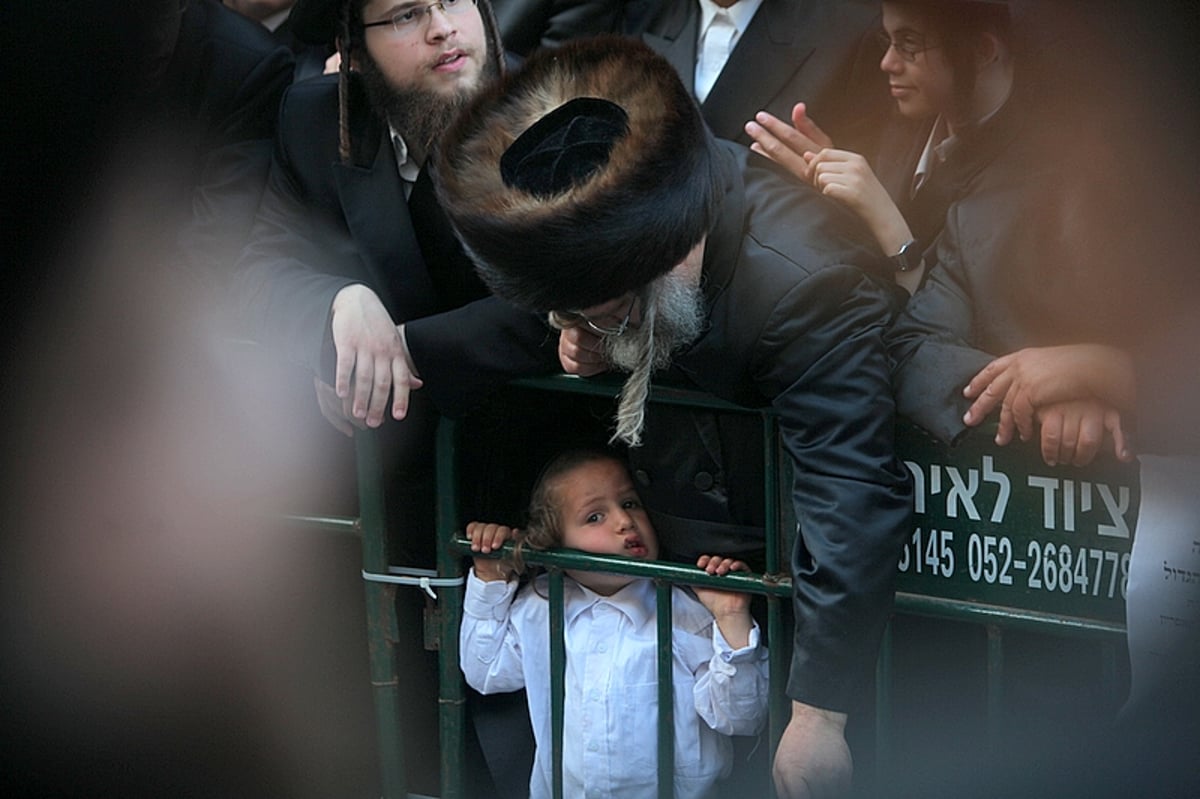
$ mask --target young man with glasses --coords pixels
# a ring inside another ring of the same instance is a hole
[[[254,235],[239,264],[233,300],[238,318],[248,336],[313,372],[321,411],[336,428],[349,435],[353,426],[378,427],[387,415],[403,420],[409,411],[409,391],[423,384],[436,392],[439,342],[497,326],[506,333],[496,345],[516,343],[518,362],[540,357],[523,343],[536,337],[539,321],[512,315],[502,303],[490,300],[437,207],[422,167],[431,148],[460,107],[502,70],[502,50],[487,0],[400,3],[378,0],[302,0],[291,11],[296,33],[314,42],[335,40],[342,55],[341,74],[299,83],[284,99],[270,186],[259,211]],[[431,371],[416,376],[414,358]]]
[[[1004,149],[1016,134],[1014,111],[1008,103],[1015,77],[1011,29],[1006,0],[886,0],[882,5],[883,27],[877,35],[884,52],[878,66],[886,76],[898,118],[872,161],[838,143],[809,117],[807,107],[794,109],[791,126],[770,115],[759,115],[745,127],[755,142],[751,148],[774,160],[858,214],[869,227],[882,252],[892,258],[897,281],[911,293],[918,287],[924,273],[923,256],[941,229],[949,203],[964,192],[970,180]]]
[[[515,371],[547,371],[556,365],[544,321],[489,297],[442,215],[424,167],[431,150],[460,107],[503,71],[503,52],[488,0],[298,0],[290,15],[296,34],[311,43],[336,43],[341,55],[341,73],[296,82],[283,98],[268,185],[234,278],[230,304],[241,336],[257,343],[271,357],[300,367],[290,374],[265,358],[260,369],[275,383],[262,391],[281,397],[271,414],[297,394],[315,395],[322,415],[338,430],[350,436],[356,428],[381,428],[386,467],[390,557],[394,563],[429,565],[434,549],[434,432],[439,412],[463,411],[479,399],[469,388],[477,380],[490,387]],[[418,644],[403,665],[413,692],[413,739],[436,723],[436,672]],[[323,432],[311,424],[295,432],[321,449],[319,480],[349,482],[337,495],[353,491],[353,462],[337,441],[316,438]],[[461,359],[462,341],[486,342],[476,362]],[[416,603],[400,616],[419,620],[421,597],[415,592],[397,599]]]

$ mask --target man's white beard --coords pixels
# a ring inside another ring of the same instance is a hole
[[[640,445],[651,374],[669,365],[674,354],[694,342],[703,332],[706,319],[703,295],[699,286],[685,275],[672,271],[651,284],[648,301],[643,309],[641,325],[620,336],[604,337],[604,356],[610,365],[630,373],[621,392],[617,414],[617,426],[611,441],[621,440],[633,448]]]
[[[648,306],[643,309],[641,325],[619,336],[608,336],[603,339],[605,360],[612,366],[623,371],[632,372],[647,361],[652,372],[669,366],[673,354],[694,342],[703,331],[705,322],[704,298],[699,286],[684,276],[672,270],[650,285]]]

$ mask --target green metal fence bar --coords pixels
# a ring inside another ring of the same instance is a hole
[[[283,523],[290,527],[300,529],[307,529],[317,532],[326,532],[353,536],[361,539],[362,533],[360,518],[336,516],[314,516],[285,514],[279,517]]]
[[[610,376],[601,376],[585,378],[571,375],[553,375],[533,378],[523,378],[512,381],[509,385],[513,386],[598,397],[613,398],[620,392],[623,382]],[[743,414],[758,414],[764,411],[734,404],[696,390],[657,384],[652,384],[648,401],[658,403],[683,406],[699,409],[733,412]]]
[[[771,576],[744,572],[738,572],[720,576],[708,574],[694,566],[659,561],[653,562],[628,559],[618,555],[603,555],[568,549],[540,550],[524,549],[521,556],[525,563],[561,569],[577,569],[591,571],[602,571],[705,587],[783,597],[791,597],[791,579],[780,580]],[[449,543],[451,551],[464,555],[479,555],[471,552],[469,539],[459,537]],[[501,548],[484,557],[500,558],[512,556],[513,544],[507,541]]]
[[[790,657],[791,634],[785,623],[793,588],[781,557],[791,543],[788,517],[790,493],[782,483],[790,465],[779,441],[777,421],[770,412],[742,407],[690,390],[654,385],[650,401],[718,411],[759,414],[763,421],[764,492],[766,529],[765,569],[762,575],[737,574],[716,578],[689,566],[659,562],[651,563],[567,550],[523,553],[526,561],[547,567],[560,581],[563,569],[601,570],[654,579],[669,594],[669,584],[690,583],[755,593],[765,596],[771,663],[770,741],[772,753],[790,717],[790,702],[784,693]],[[1062,637],[1098,637],[1104,642],[1102,672],[1106,684],[1115,687],[1117,680],[1117,644],[1126,631],[1111,612],[1098,615],[1081,603],[1081,616],[1072,615],[1059,596],[1050,596],[1053,611],[988,602],[991,596],[954,596],[962,590],[953,584],[944,596],[942,586],[922,583],[896,594],[895,612],[977,624],[987,630],[987,725],[993,741],[1001,728],[1004,709],[1004,634],[1008,629],[1021,630]],[[876,775],[886,775],[892,767],[892,676],[893,632],[889,626],[885,635],[876,674]],[[621,389],[619,381],[558,376],[517,381],[515,386],[611,398]],[[452,526],[439,528],[448,558],[469,555],[469,543],[453,534]],[[908,454],[931,470],[960,468],[963,475],[971,464],[956,466],[943,454],[929,455],[923,448],[920,455]],[[997,531],[997,536],[1009,535],[1008,530],[1040,529],[1031,515],[1010,519],[1010,527]],[[459,592],[458,607],[443,614],[442,622],[452,626],[455,637],[462,604]],[[1062,478],[1068,489],[1074,491],[1072,480],[1093,479],[1089,474]],[[660,692],[660,707],[673,707],[673,696],[667,701]],[[1039,486],[1052,478],[1037,470]],[[660,788],[670,770],[660,766]],[[659,756],[674,750],[660,743]],[[1101,551],[1107,565],[1113,555]],[[1012,475],[1025,479],[1018,466]],[[997,595],[996,600],[1006,603],[1010,597]],[[1031,487],[1036,469],[1029,467]],[[561,770],[561,758],[555,757],[555,767]],[[561,719],[554,728],[561,737]],[[551,669],[562,679],[559,667]],[[988,459],[983,468],[994,468]],[[561,773],[554,782],[561,786]],[[661,646],[664,628],[659,629]]]
[[[443,799],[460,799],[465,796],[463,763],[466,757],[465,736],[466,732],[465,689],[460,669],[459,632],[464,594],[463,587],[440,590],[436,618],[439,658],[439,738],[441,754],[440,774]],[[439,424],[437,435],[437,492],[436,523],[439,541],[448,540],[459,528],[459,493],[457,477],[458,453],[458,423],[444,418]],[[461,578],[463,574],[461,559],[446,548],[439,545],[437,559],[439,576]]]
[[[940,618],[948,620],[1000,625],[1009,628],[1056,635],[1107,636],[1125,636],[1125,624],[998,606],[980,602],[914,594],[909,592],[897,592],[895,600],[896,612]]]
[[[672,583],[660,579],[656,581],[658,709],[657,742],[658,793],[659,799],[674,799],[674,717],[673,668]]]
[[[1005,663],[1005,632],[1017,630],[1063,637],[1098,638],[1102,641],[1101,653],[1102,683],[1110,693],[1115,694],[1117,682],[1117,641],[1125,636],[1125,628],[1123,624],[989,605],[984,603],[925,596],[897,591],[895,606],[897,613],[923,616],[981,625],[987,636],[985,698],[988,746],[994,748],[1002,738],[1006,709],[1004,683]],[[889,773],[893,766],[891,757],[892,703],[892,663],[893,632],[890,625],[886,628],[876,672],[876,779]]]
[[[778,419],[771,414],[762,412],[764,475],[765,574],[767,579],[788,588],[787,595],[771,592],[766,593],[767,613],[767,631],[769,667],[768,739],[771,753],[775,751],[791,716],[791,701],[786,695],[786,676],[790,668],[792,637],[784,618],[785,609],[784,602],[791,598],[791,581],[783,566],[785,556],[790,557],[790,547],[784,548],[789,539],[785,536],[781,498],[790,496],[790,492],[784,490],[781,474],[789,473],[784,465],[779,439]],[[770,781],[769,794],[774,798],[774,784]]]
[[[552,788],[554,799],[563,799],[563,740],[565,717],[565,671],[566,667],[565,636],[564,575],[562,569],[554,568],[548,572],[550,623],[551,715],[552,737]]]
[[[987,737],[989,747],[994,753],[1001,739],[1004,722],[1004,663],[1005,657],[1003,628],[996,624],[987,624],[985,628],[987,637],[986,678],[986,703]]]
[[[394,651],[398,636],[395,602],[396,587],[384,583],[365,581],[365,589],[371,679],[375,705],[381,768],[381,785],[384,799],[404,799],[407,795],[407,776],[405,768],[404,744],[400,721],[403,710],[399,693]],[[356,461],[359,483],[359,506],[363,543],[363,571],[367,573],[384,573],[388,569],[386,523],[380,443],[376,434],[356,434]]]
[[[1118,678],[1117,671],[1117,664],[1118,658],[1117,647],[1111,637],[1101,644],[1101,667],[1102,671],[1101,682],[1106,695],[1115,697],[1117,693]],[[1116,713],[1117,707],[1115,702],[1112,711]]]
[[[894,632],[890,622],[885,628],[881,641],[879,657],[876,665],[875,682],[875,703],[876,709],[874,723],[874,753],[873,776],[878,784],[882,784],[886,775],[893,773],[892,726],[892,713],[893,693],[892,689]]]

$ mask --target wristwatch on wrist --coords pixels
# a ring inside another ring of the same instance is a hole
[[[911,239],[900,247],[897,253],[888,257],[897,272],[906,272],[920,266],[922,253],[916,239]]]

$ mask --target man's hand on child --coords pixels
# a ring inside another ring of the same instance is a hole
[[[505,541],[511,540],[518,530],[507,526],[493,523],[469,522],[466,528],[466,533],[471,542],[471,551],[486,554],[501,549]],[[476,577],[484,581],[507,580],[513,570],[512,565],[509,561],[492,558],[473,558]]]
[[[963,419],[968,426],[979,425],[991,412],[1000,409],[995,444],[1005,446],[1017,435],[1023,441],[1031,440],[1040,432],[1042,454],[1048,464],[1063,463],[1086,465],[1096,453],[1094,444],[1107,432],[1113,441],[1116,458],[1125,462],[1133,459],[1133,449],[1121,425],[1120,412],[1133,406],[1135,397],[1132,363],[1128,353],[1104,345],[1084,344],[1023,349],[995,359],[976,375],[964,389],[964,396],[973,402]],[[1087,442],[1077,448],[1081,431]]]
[[[1026,348],[995,359],[980,371],[963,390],[964,396],[973,403],[964,416],[964,423],[969,426],[979,425],[993,411],[1000,410],[996,443],[1002,446],[1010,442],[1016,432],[1023,441],[1033,440],[1037,409],[1056,403],[1089,398],[1097,399],[1121,411],[1132,411],[1137,403],[1131,356],[1122,350],[1104,345],[1077,344],[1048,347]]]

